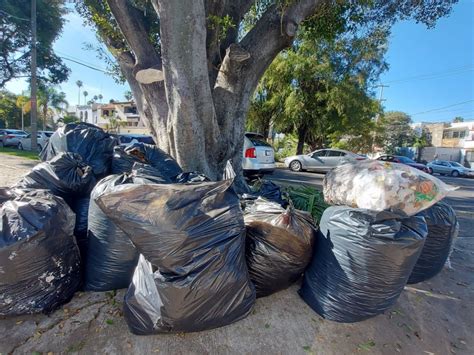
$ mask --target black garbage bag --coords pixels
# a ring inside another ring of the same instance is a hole
[[[131,175],[133,178],[134,183],[141,183],[145,184],[154,183],[169,183],[173,182],[163,173],[163,171],[148,164],[138,163],[134,163],[132,167]]]
[[[177,183],[183,184],[187,183],[191,183],[208,182],[212,180],[208,178],[208,177],[201,173],[197,172],[184,172],[175,177],[174,182]]]
[[[80,285],[80,261],[79,252],[73,236],[75,218],[74,214],[68,206],[62,199],[43,190],[0,189],[0,247],[0,315],[15,315],[41,312],[48,313],[54,310],[64,303],[69,301]]]
[[[89,210],[90,199],[89,197],[82,197],[74,199],[71,203],[71,207],[76,216],[76,220],[74,230],[74,235],[76,239],[80,252],[81,258],[83,261],[82,265],[84,266],[84,261],[86,260],[87,248],[88,212]]]
[[[238,197],[230,188],[232,180],[217,182],[206,182],[198,184],[145,185],[119,186],[113,192],[105,194],[98,199],[99,206],[116,224],[126,232],[143,257],[136,268],[132,282],[125,297],[124,316],[131,331],[136,334],[150,334],[168,332],[192,332],[224,326],[243,318],[248,315],[255,301],[255,291],[249,279],[244,253],[245,241],[245,227]]]
[[[245,210],[244,219],[246,227],[246,258],[250,277],[255,286],[257,297],[263,297],[288,287],[299,279],[310,262],[315,238],[315,228],[310,214],[290,207],[285,210],[278,203],[258,198],[254,204]]]
[[[60,153],[49,161],[38,164],[15,185],[19,188],[40,189],[46,189],[55,195],[65,198],[71,206],[70,200],[77,196],[88,196],[94,187],[96,180],[91,167],[84,162],[80,155],[72,153]]]
[[[324,318],[340,322],[357,322],[381,314],[395,303],[406,283],[421,252],[427,233],[427,227],[423,217],[415,216],[403,219],[395,219],[393,213],[372,211],[339,206],[326,209],[322,217],[312,260],[305,272],[303,284],[299,292],[301,296],[309,306]]]
[[[183,172],[177,162],[168,154],[159,148],[157,146],[143,143],[135,143],[127,146],[119,146],[115,147],[112,162],[112,174],[118,174],[131,172],[134,163],[139,163],[148,164],[160,171],[161,175],[166,178],[171,179]]]
[[[130,174],[111,175],[101,180],[92,191],[88,217],[87,254],[85,260],[85,290],[92,291],[106,291],[124,288],[128,287],[131,281],[133,271],[137,263],[138,253],[128,237],[98,206],[95,200],[102,195],[112,191],[116,186],[128,184],[170,183],[167,179],[161,176],[159,171],[147,164],[135,163]]]
[[[50,160],[61,152],[68,152],[77,153],[82,156],[87,165],[91,166],[95,175],[99,177],[103,177],[109,173],[111,164],[114,147],[118,141],[100,128],[92,124],[82,122],[80,123],[69,123],[58,129],[50,138],[47,144],[43,149],[40,155],[41,160],[45,161]]]
[[[244,200],[248,200],[257,199],[259,196],[268,200],[273,201],[278,203],[285,208],[288,206],[288,202],[283,198],[282,193],[280,187],[271,181],[259,179],[254,181],[250,184],[250,188],[251,192],[243,194],[242,197]]]
[[[454,241],[458,234],[459,230],[459,226],[455,212],[451,206],[444,202],[439,202],[431,207],[419,213],[419,215],[425,218],[428,228],[428,234],[421,254],[408,280],[409,284],[421,282],[430,279],[439,273],[445,264],[451,252]]]

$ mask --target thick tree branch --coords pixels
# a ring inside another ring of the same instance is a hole
[[[161,70],[162,65],[160,56],[155,49],[155,48],[149,40],[149,36],[145,28],[144,23],[145,21],[142,13],[137,9],[131,6],[128,0],[108,0],[109,7],[126,40],[134,54],[136,59],[135,69],[135,73],[141,70],[152,68],[154,69]]]

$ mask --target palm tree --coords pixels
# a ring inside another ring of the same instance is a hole
[[[98,97],[100,104],[102,102],[103,96],[102,94],[99,94]]]
[[[54,86],[43,86],[43,85],[38,88],[38,105],[42,114],[43,130],[46,130],[46,124],[49,118],[53,118],[55,111],[65,111],[68,104],[66,98],[66,94],[63,92],[58,92]]]
[[[96,102],[97,102],[98,98],[98,96],[96,95],[93,96],[93,101]]]
[[[80,105],[80,90],[83,85],[83,82],[81,80],[77,80],[79,81],[76,81],[76,85],[78,86],[78,105]]]
[[[86,103],[86,99],[88,95],[88,92],[86,91],[83,92],[84,98],[84,103]]]

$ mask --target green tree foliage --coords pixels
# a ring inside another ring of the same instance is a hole
[[[53,118],[55,114],[65,111],[68,104],[65,93],[61,91],[60,93],[55,86],[48,85],[44,83],[40,83],[38,90],[38,107],[42,117],[40,117],[43,130],[46,130],[48,126],[54,127],[54,122]]]
[[[17,77],[29,76],[30,66],[30,57],[31,31],[30,27],[31,5],[31,0],[0,0],[0,87],[2,87],[10,80]],[[66,81],[70,71],[60,58],[53,52],[53,44],[60,34],[65,21],[63,16],[66,12],[63,0],[37,0],[37,54],[38,76],[41,80],[56,84]]]
[[[381,28],[376,28],[370,31],[354,33],[345,32],[332,39],[327,33],[320,35],[310,22],[295,46],[278,56],[269,68],[260,83],[250,109],[247,127],[255,128],[261,132],[266,132],[271,122],[277,130],[286,133],[295,133],[298,138],[297,153],[301,154],[305,142],[313,149],[331,145],[337,147],[351,146],[353,150],[367,152],[371,147],[374,128],[373,116],[381,110],[378,102],[374,100],[368,88],[387,67],[383,58],[385,51],[388,31]]]
[[[21,128],[21,109],[17,105],[17,95],[3,89],[0,93],[0,128],[7,128],[16,129]]]
[[[382,128],[382,135],[381,139],[383,148],[386,153],[393,154],[395,153],[397,147],[405,147],[413,145],[415,138],[414,132],[410,125],[412,121],[410,116],[403,112],[397,111],[390,111],[383,114],[380,119],[379,123]]]
[[[455,123],[464,122],[464,118],[459,116],[458,116],[453,119],[453,123]]]

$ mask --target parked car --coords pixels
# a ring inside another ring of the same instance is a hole
[[[0,131],[0,143],[5,147],[14,146],[12,147],[17,147],[20,138],[24,137],[28,135],[28,133],[22,130],[10,129],[3,129],[1,130]]]
[[[474,170],[465,167],[459,163],[451,161],[436,160],[431,162],[427,165],[430,170],[434,173],[438,173],[442,175],[449,175],[455,177],[461,176],[470,177],[474,177]]]
[[[46,144],[51,136],[54,132],[52,131],[38,131],[37,134],[37,147],[38,151],[41,151],[42,149]],[[25,138],[20,138],[18,144],[17,143],[17,148],[21,150],[31,150],[31,134],[28,134]]]
[[[133,143],[139,142],[149,144],[155,145],[155,142],[152,136],[140,134],[119,134],[115,135],[112,136],[114,136],[119,140],[119,144],[122,145],[127,145]]]
[[[407,165],[422,171],[426,173],[431,173],[430,169],[425,165],[420,163],[418,163],[411,159],[407,157],[403,156],[387,155],[383,155],[376,159],[378,160],[392,162]]]
[[[252,175],[268,173],[272,173],[276,167],[273,147],[265,141],[262,135],[256,133],[246,132],[244,138],[243,159],[242,166],[245,175]]]
[[[367,159],[366,157],[349,151],[338,149],[320,149],[305,155],[296,155],[285,158],[285,166],[291,170],[297,172],[307,170],[311,170],[325,172],[329,171],[337,166],[348,162]]]

